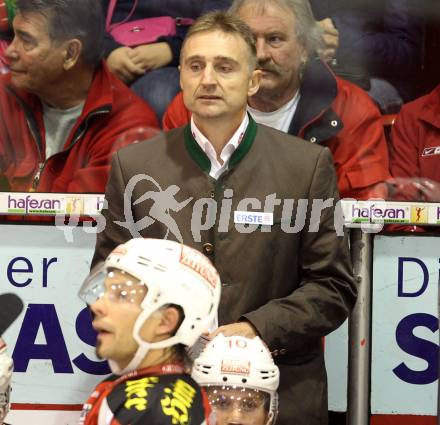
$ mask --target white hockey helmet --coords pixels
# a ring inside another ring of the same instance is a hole
[[[214,386],[219,386],[239,388],[246,388],[264,392],[270,394],[270,403],[268,423],[275,424],[278,408],[278,399],[277,390],[279,383],[279,369],[275,364],[267,347],[258,336],[251,339],[240,336],[232,336],[226,337],[221,333],[210,341],[201,354],[194,362],[191,377],[200,385],[205,387]]]
[[[87,304],[91,304],[104,295],[105,289],[104,283],[107,275],[112,270],[116,269],[126,273],[138,279],[148,290],[141,304],[142,311],[135,323],[133,330],[133,336],[139,346],[131,362],[124,370],[120,370],[113,360],[108,361],[113,372],[121,374],[136,369],[147,353],[149,349],[155,349],[169,347],[180,343],[189,346],[193,345],[201,334],[208,329],[217,318],[217,311],[220,299],[221,286],[220,277],[209,259],[198,251],[182,244],[168,240],[136,238],[116,247],[109,255],[104,263],[93,270],[80,289],[79,295]],[[169,338],[158,342],[150,343],[143,340],[140,335],[141,328],[150,315],[157,310],[170,304],[179,306],[183,309],[184,318],[175,334]]]

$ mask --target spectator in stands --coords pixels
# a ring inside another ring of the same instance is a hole
[[[310,0],[313,11],[327,35],[331,37],[332,31],[338,30],[339,43],[332,61],[336,73],[342,77],[356,83],[369,92],[384,113],[397,113],[402,103],[414,99],[420,92],[420,77],[423,59],[423,21],[419,3],[414,0]],[[334,40],[328,36],[329,43],[333,46]]]
[[[362,199],[386,196],[386,189],[383,183],[389,176],[388,167],[388,153],[380,114],[377,108],[365,92],[353,84],[334,76],[327,66],[314,53],[320,47],[321,33],[314,19],[307,0],[236,0],[230,9],[250,26],[257,40],[258,67],[262,70],[263,76],[259,91],[248,99],[248,110],[256,121],[318,144],[329,147],[333,155],[341,196]],[[163,120],[164,130],[184,125],[189,121],[189,113],[184,106],[181,93],[172,102]]]
[[[392,129],[391,136],[392,145],[390,152],[391,175],[396,178],[394,199],[440,202],[440,84],[431,93],[403,106]]]
[[[11,65],[11,73],[0,77],[0,178],[2,190],[25,191],[82,192],[103,192],[107,181],[111,154],[119,137],[129,130],[141,126],[158,127],[157,120],[151,108],[108,71],[106,65],[101,61],[104,27],[101,6],[96,0],[17,0],[17,14],[13,23],[15,36],[6,53]]]
[[[177,36],[162,37],[155,43],[142,45],[131,48],[117,43],[108,33],[105,42],[105,54],[109,68],[122,80],[131,86],[134,91],[151,105],[160,120],[170,102],[179,90],[179,78],[178,67],[181,45],[187,30],[188,26],[177,26]],[[139,0],[130,19],[131,20],[153,17],[167,16],[189,18],[197,18],[200,14],[213,9],[226,9],[230,4],[232,0]],[[118,0],[111,22],[115,23],[124,21],[134,6],[134,0]],[[102,0],[106,12],[111,0]]]

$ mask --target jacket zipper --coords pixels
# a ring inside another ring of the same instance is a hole
[[[39,143],[36,143],[38,152],[39,154],[40,161],[38,164],[38,168],[37,172],[34,176],[30,190],[31,192],[35,192],[37,186],[43,169],[46,161],[42,161],[42,151]],[[27,117],[26,120],[29,129],[35,141],[37,141],[36,133],[35,132],[33,127],[29,121]]]
[[[40,161],[38,164],[38,169],[36,173],[33,178],[31,187],[29,191],[35,191],[39,183],[41,175],[47,162],[49,158],[43,161],[43,155],[41,143],[39,143],[39,138],[36,133],[31,121],[30,120],[31,117],[34,122],[34,117],[32,111],[28,108],[26,103],[21,98],[11,87],[7,87],[8,92],[10,92],[17,100],[21,105],[25,113],[26,121],[30,131],[36,143],[40,159]],[[84,129],[75,137],[73,141],[68,148],[61,152],[60,153],[64,152],[72,148],[75,143],[83,136],[88,127],[88,122],[91,117],[95,115],[107,113],[111,112],[111,104],[107,104],[93,111],[85,118],[85,122]],[[38,127],[36,130],[38,131]]]
[[[86,117],[85,122],[84,128],[80,132],[74,139],[68,148],[62,151],[43,161],[38,163],[38,169],[33,179],[32,184],[30,191],[35,192],[39,183],[42,171],[43,171],[49,159],[58,154],[60,154],[69,150],[78,142],[85,133],[88,127],[88,122],[91,117],[97,115],[106,113],[110,112],[108,108],[102,108],[92,112]],[[28,125],[31,132],[35,140],[37,140],[34,132],[28,120],[27,121]],[[37,147],[39,152],[40,160],[43,156],[40,147],[37,142]]]
[[[38,185],[40,179],[41,173],[46,163],[47,162],[40,162],[38,165],[38,169],[33,179],[31,190],[33,192],[35,192]]]

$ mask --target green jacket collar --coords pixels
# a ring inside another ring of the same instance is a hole
[[[209,173],[211,166],[210,160],[194,138],[192,134],[190,123],[184,128],[184,138],[186,149],[192,158],[204,172]],[[231,169],[237,165],[246,155],[250,149],[254,141],[257,131],[257,126],[252,117],[248,113],[249,123],[242,140],[237,148],[232,155],[229,161],[228,168]]]

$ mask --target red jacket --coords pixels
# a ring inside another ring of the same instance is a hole
[[[15,88],[10,82],[10,75],[0,75],[0,190],[52,192],[88,192],[99,193],[104,191],[108,176],[112,153],[123,145],[130,142],[129,138],[121,138],[124,133],[137,128],[146,126],[158,128],[157,118],[151,108],[127,87],[108,71],[104,63],[96,71],[82,112],[64,146],[62,151],[46,159],[45,133],[41,102],[37,96]]]
[[[364,91],[355,85],[337,77],[320,60],[311,60],[305,72],[300,89],[301,95],[299,103],[289,129],[290,134],[327,146],[332,152],[338,179],[338,185],[341,196],[362,199],[387,196],[385,186],[380,184],[389,178],[388,151],[381,118],[378,108]],[[163,122],[164,131],[189,123],[190,115],[183,103],[183,98],[181,92],[172,102],[164,115]]]
[[[400,188],[400,198],[409,200],[440,201],[440,84],[431,93],[403,106],[397,117],[391,133],[392,145],[390,156],[391,174],[396,178],[400,178],[395,182]],[[434,186],[424,184],[425,178],[430,179]]]

